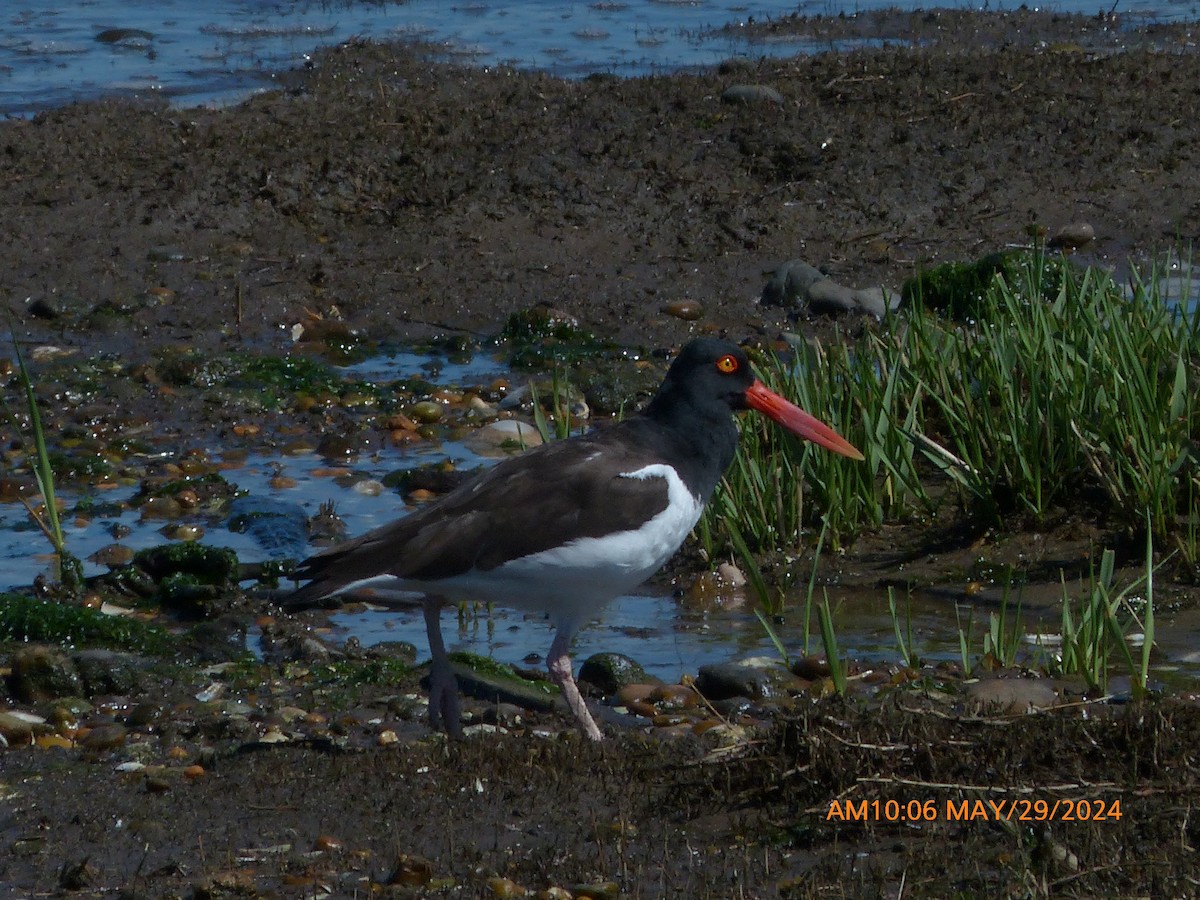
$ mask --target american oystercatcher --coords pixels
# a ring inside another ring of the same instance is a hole
[[[285,602],[288,607],[304,607],[354,588],[367,587],[422,593],[431,655],[429,717],[432,726],[461,734],[458,689],[440,632],[440,612],[445,601],[478,600],[549,615],[557,627],[547,661],[549,672],[585,735],[597,741],[602,737],[575,683],[568,653],[574,633],[610,600],[638,586],[672,556],[690,532],[735,453],[739,434],[731,413],[748,408],[762,413],[796,434],[841,455],[860,460],[863,454],[826,425],[765,387],[753,374],[746,354],[732,342],[700,338],[686,345],[669,369],[658,392],[643,411],[613,426],[538,447],[493,466],[432,504],[303,561],[294,576],[309,581]]]

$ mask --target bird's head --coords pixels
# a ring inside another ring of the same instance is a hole
[[[752,409],[766,416],[796,435],[831,451],[856,460],[864,459],[863,454],[826,424],[765,386],[755,375],[745,351],[731,342],[703,337],[688,343],[673,363],[664,382],[664,393],[678,391],[687,395],[695,402],[708,403],[724,402],[733,410]]]

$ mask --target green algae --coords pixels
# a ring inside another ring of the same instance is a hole
[[[997,279],[1011,287],[1028,283],[1031,262],[1040,272],[1040,297],[1028,299],[1052,302],[1062,288],[1070,263],[1062,256],[1037,250],[1013,250],[993,253],[970,262],[948,262],[923,271],[906,281],[902,289],[903,305],[919,305],[926,309],[940,312],[956,320],[975,319],[980,313],[980,307],[986,293]]]
[[[173,641],[169,634],[162,629],[131,618],[107,615],[95,609],[26,595],[0,593],[0,641],[31,643],[52,643],[70,647],[100,647],[163,655],[172,652]]]

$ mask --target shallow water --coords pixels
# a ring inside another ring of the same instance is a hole
[[[572,653],[578,661],[596,652],[621,652],[639,661],[650,675],[672,682],[706,664],[778,653],[743,594],[699,604],[661,589],[618,598],[578,634]],[[324,501],[333,500],[350,536],[359,534],[402,515],[403,504],[395,492],[365,493],[356,487],[400,469],[446,460],[465,468],[490,462],[460,442],[445,441],[401,449],[389,446],[367,455],[334,464],[316,454],[233,457],[221,474],[241,492],[265,508],[285,504],[310,517]],[[467,651],[516,665],[541,666],[554,632],[547,621],[511,610],[481,608],[443,612],[443,631],[450,651]],[[987,589],[968,607],[958,592],[941,588],[898,599],[910,626],[916,654],[928,662],[960,659],[959,628],[973,621],[972,659],[977,658],[989,613],[998,608],[999,591]],[[886,590],[829,590],[841,653],[872,665],[900,661]],[[497,359],[483,352],[463,361],[409,352],[398,352],[345,366],[346,379],[386,382],[419,376],[447,388],[486,384],[503,375],[520,384]],[[0,589],[27,587],[49,564],[46,542],[20,503],[0,504]],[[421,610],[356,610],[332,616],[333,638],[341,642],[353,637],[367,647],[385,640],[414,643],[422,659],[428,652]],[[119,524],[131,530],[120,542],[134,551],[164,543],[161,519],[142,520],[137,510],[86,520],[65,519],[68,547],[82,559],[114,541],[109,528]],[[1159,615],[1158,644],[1164,658],[1157,675],[1167,681],[1200,678],[1200,635],[1194,611],[1175,616]],[[804,596],[789,597],[786,612],[775,627],[791,656],[823,653],[814,611],[806,633]],[[1054,633],[1060,621],[1058,587],[1012,598],[1023,609],[1023,631],[1031,636]],[[189,520],[205,525],[204,544],[233,548],[242,562],[263,561],[272,555],[249,534],[228,529],[228,521]],[[99,493],[96,499],[117,506],[137,492],[134,486]],[[71,509],[83,494],[60,489],[59,495]],[[272,486],[272,479],[282,474],[296,484],[285,489]],[[102,565],[85,563],[86,576],[103,573]],[[1027,644],[1027,659],[1036,659],[1032,639]]]
[[[0,115],[24,115],[76,100],[113,95],[163,97],[180,106],[235,103],[254,91],[270,88],[278,74],[308,65],[317,49],[358,37],[381,39],[410,38],[438,44],[448,54],[478,65],[512,64],[576,78],[597,71],[630,76],[711,64],[732,56],[788,55],[854,46],[780,40],[751,42],[737,36],[737,25],[791,14],[832,15],[891,7],[920,8],[925,4],[884,0],[811,0],[802,3],[755,0],[604,0],[586,3],[557,0],[475,0],[449,5],[431,0],[401,2],[218,0],[201,4],[182,0],[98,0],[77,4],[51,0],[26,0],[0,10]],[[1194,0],[1125,0],[1111,8],[1170,21],[1197,18],[1200,8]],[[1058,11],[1096,14],[1098,6],[1088,0],[1063,0],[1048,7]],[[1005,5],[946,3],[951,8],[1005,9]]]

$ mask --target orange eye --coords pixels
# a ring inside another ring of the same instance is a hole
[[[719,358],[716,362],[716,366],[719,371],[725,374],[731,374],[735,372],[739,369],[739,362],[735,356],[728,354]]]

